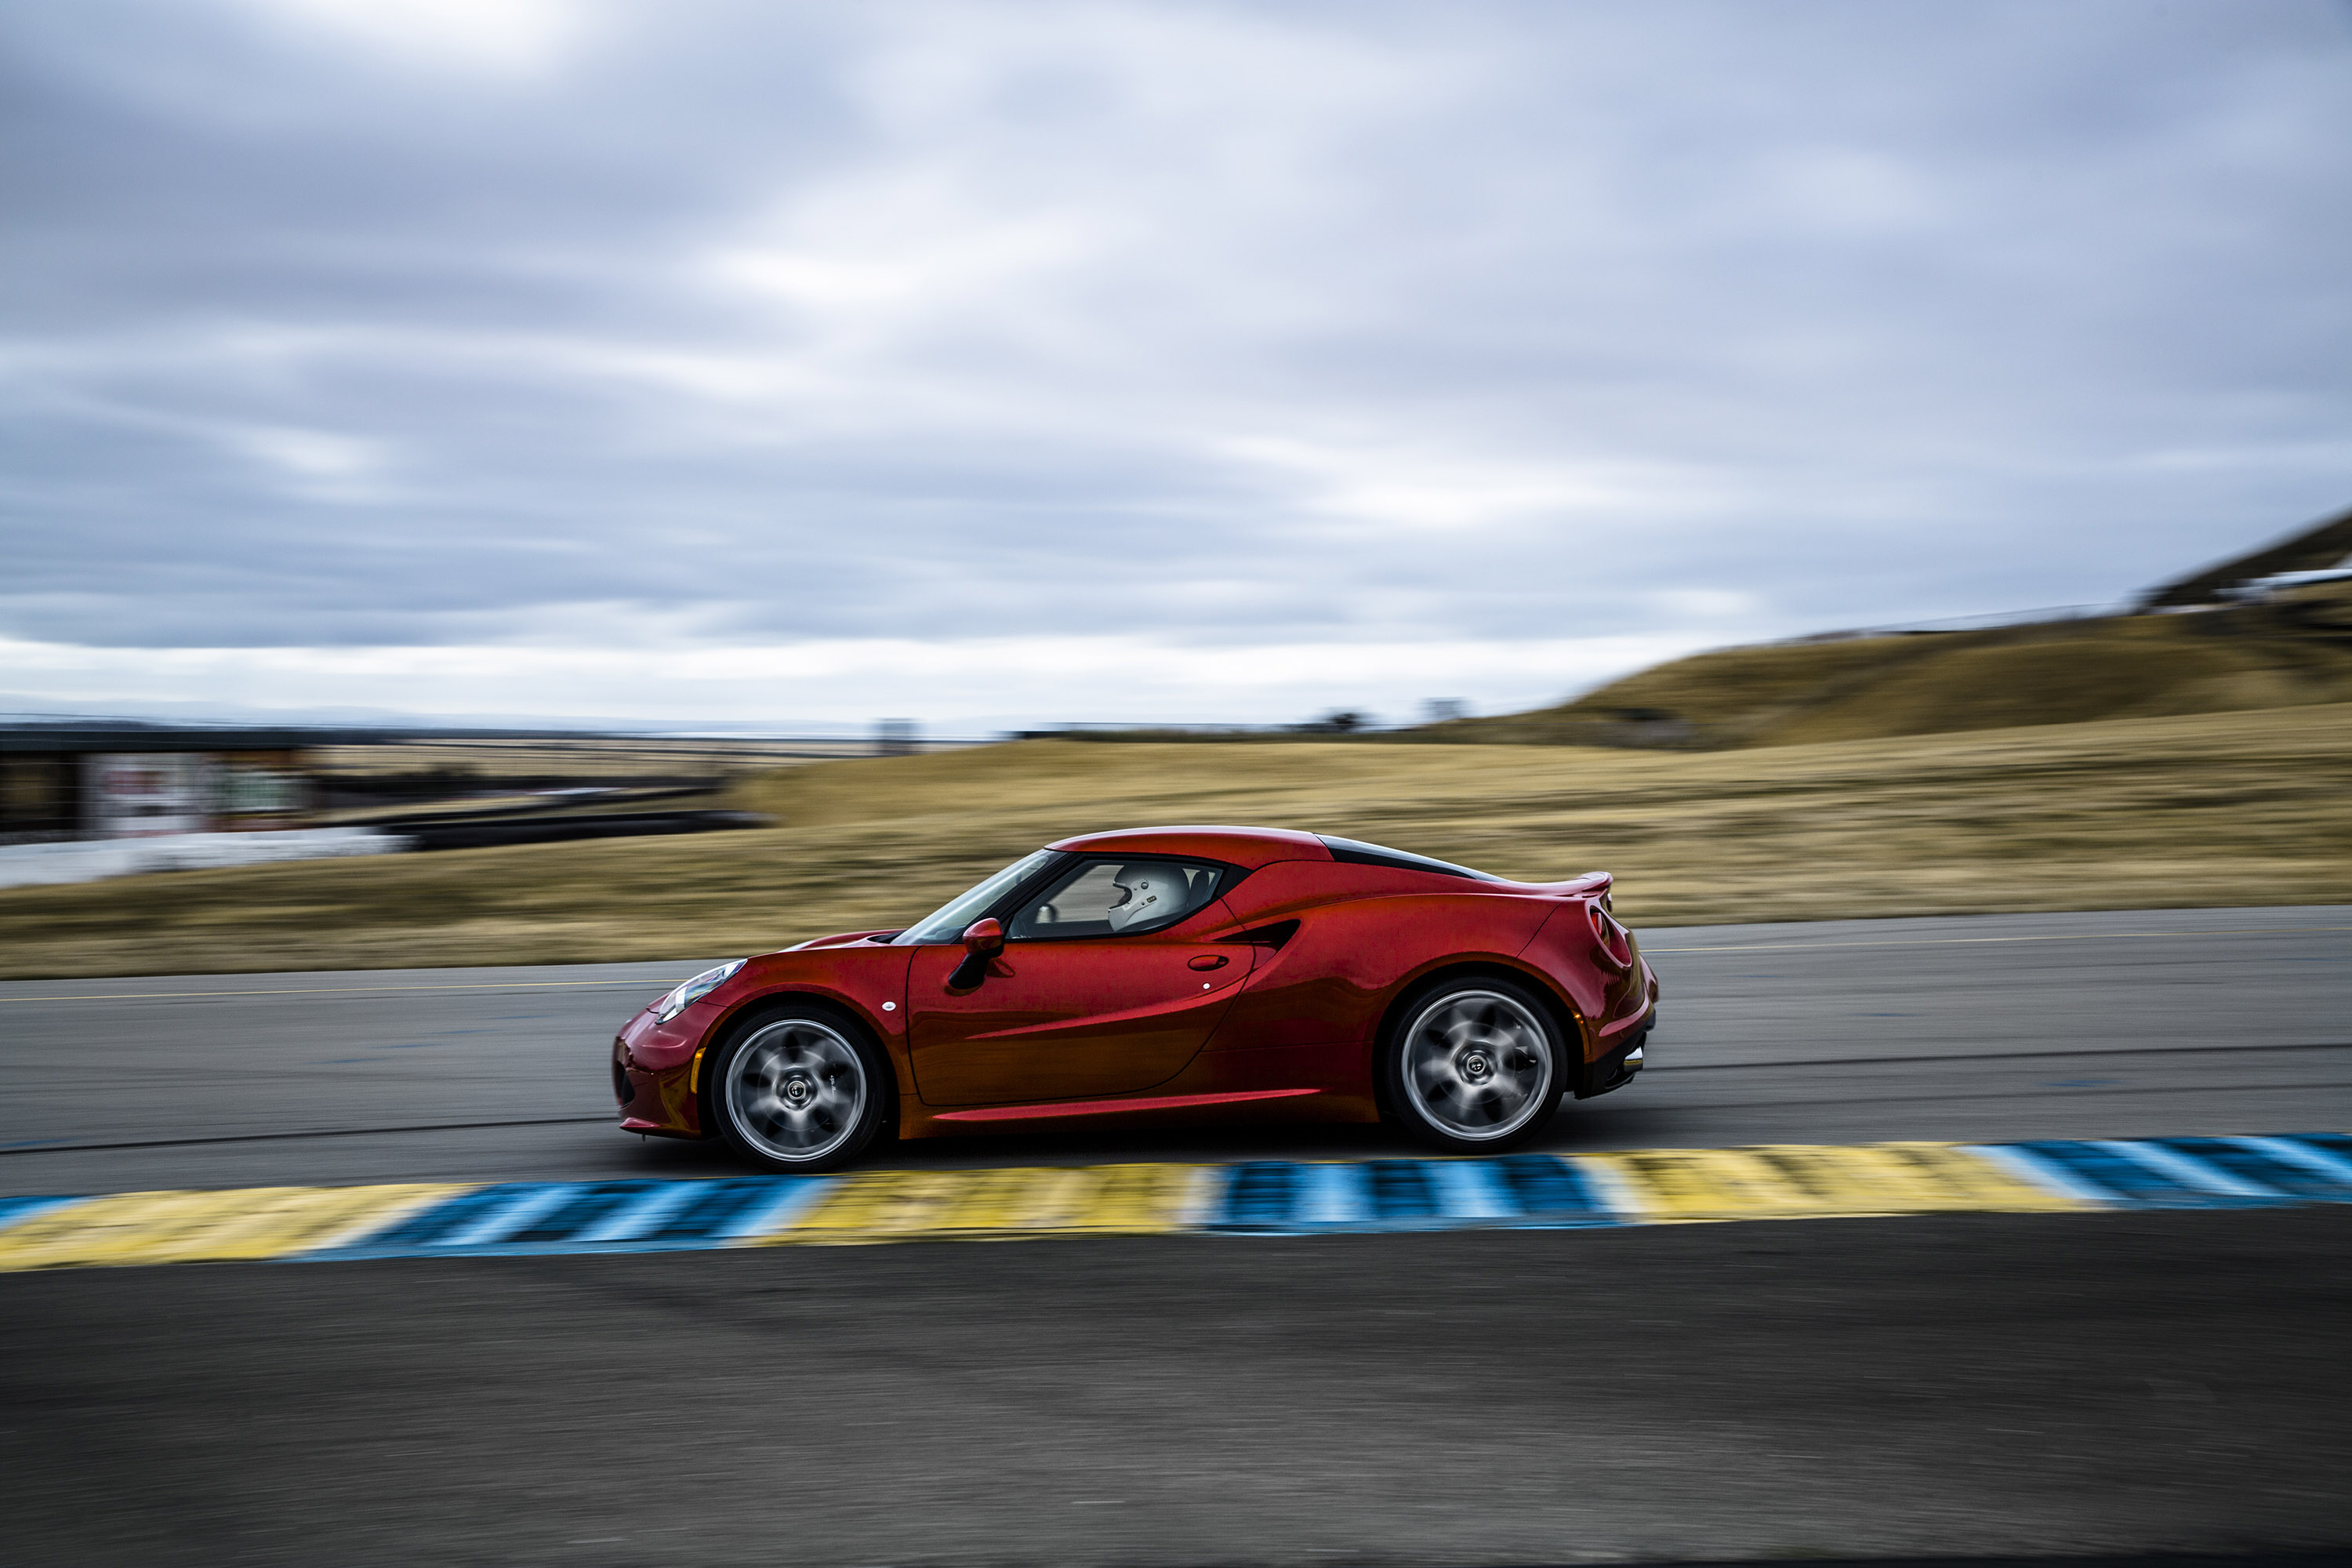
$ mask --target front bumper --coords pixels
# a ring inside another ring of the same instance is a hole
[[[649,1011],[633,1019],[613,1041],[611,1074],[622,1130],[654,1135],[696,1139],[708,1136],[702,1123],[698,1089],[694,1079],[698,1061],[693,1047],[654,1023]]]

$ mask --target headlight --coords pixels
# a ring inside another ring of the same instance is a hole
[[[657,1022],[666,1024],[673,1020],[690,1004],[715,990],[743,967],[746,960],[739,959],[706,971],[684,982],[665,995],[656,1006]]]

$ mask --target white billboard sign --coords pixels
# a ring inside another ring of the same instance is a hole
[[[102,753],[90,757],[85,770],[85,819],[91,831],[110,838],[205,831],[212,824],[214,757],[199,753]]]

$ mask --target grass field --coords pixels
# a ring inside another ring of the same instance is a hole
[[[1614,733],[1620,743],[1664,743],[1708,749],[1780,745],[2352,702],[2352,583],[2296,590],[2271,601],[2190,615],[2121,616],[1933,635],[1895,635],[1726,648],[1654,666],[1559,706],[1522,713],[1458,721],[1421,730],[1418,737],[1452,742],[1574,743]],[[1649,736],[1626,721],[1635,714],[1651,721]]]
[[[698,958],[767,949],[830,931],[904,924],[997,866],[1055,837],[1098,828],[1178,821],[1305,826],[1462,860],[1509,876],[1549,879],[1602,868],[1621,877],[1620,911],[1639,925],[2008,910],[2352,901],[2352,704],[1690,753],[1520,745],[1023,743],[934,755],[807,764],[747,781],[730,803],[781,817],[775,829],[184,872],[0,893],[0,976],[23,977]]]

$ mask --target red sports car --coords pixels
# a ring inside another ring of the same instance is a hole
[[[1159,827],[1071,837],[1021,858],[908,929],[835,935],[714,968],[684,983],[631,1019],[614,1042],[613,1075],[625,1131],[723,1141],[755,1163],[791,1173],[829,1169],[853,1159],[887,1127],[903,1138],[1038,1128],[1077,1119],[1139,1125],[1249,1117],[1334,1121],[1391,1121],[1446,1152],[1494,1152],[1535,1134],[1567,1091],[1583,1099],[1622,1087],[1641,1068],[1658,996],[1655,977],[1611,910],[1611,877],[1595,872],[1558,883],[1519,883],[1416,855],[1307,832],[1232,827]]]

